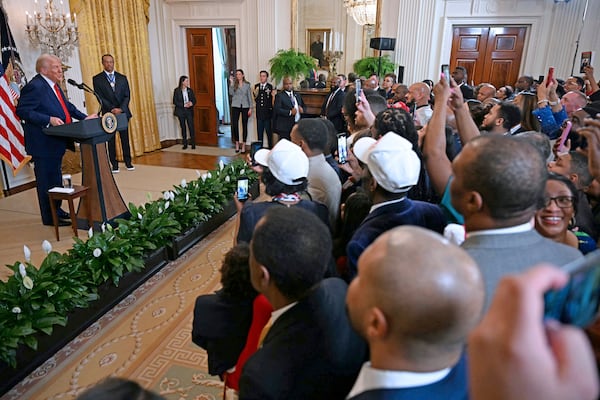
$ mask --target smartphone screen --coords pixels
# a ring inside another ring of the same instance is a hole
[[[247,177],[239,177],[237,181],[237,199],[242,202],[248,200],[249,196],[249,191],[248,193],[249,188],[248,179]]]
[[[570,132],[572,127],[572,122],[567,120],[565,128],[563,130],[559,140],[559,145],[557,149],[558,153],[560,154],[565,152],[565,149],[564,144],[566,141]]]
[[[356,79],[355,82],[355,87],[356,91],[355,93],[356,99],[356,103],[360,102],[361,101],[360,98],[362,90],[361,84],[361,80],[360,79]]]
[[[262,148],[263,143],[261,142],[252,142],[250,146],[250,153],[252,165],[256,165],[255,158],[255,154],[258,150]]]
[[[547,76],[548,77],[547,80],[546,86],[549,86],[550,82],[552,82],[554,73],[554,67],[549,67],[548,73]]]
[[[347,161],[347,139],[345,134],[340,134],[337,136],[338,152],[338,163],[341,164],[345,164]]]
[[[571,276],[566,286],[561,289],[547,292],[544,296],[545,309],[544,313],[545,317],[560,321],[560,322],[573,325],[580,327],[586,327],[596,319],[600,296],[600,250],[596,250],[583,257],[560,268]]]
[[[445,78],[446,82],[448,82],[449,85],[450,83],[450,69],[448,64],[443,64],[441,67],[441,71]]]

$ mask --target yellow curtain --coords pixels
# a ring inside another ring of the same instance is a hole
[[[79,50],[83,80],[91,85],[92,77],[102,71],[101,56],[107,53],[112,54],[115,60],[115,70],[126,75],[129,81],[131,93],[130,108],[133,115],[129,122],[129,132],[132,151],[132,155],[138,155],[161,148],[155,111],[154,98],[151,74],[148,30],[147,26],[149,19],[149,0],[70,0],[71,13],[76,13],[79,31]],[[93,95],[86,94],[86,104],[95,106],[88,106],[88,112],[97,112],[97,101]],[[117,146],[118,159],[122,159],[122,153],[118,139]]]

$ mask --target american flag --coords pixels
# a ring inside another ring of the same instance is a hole
[[[12,167],[15,176],[24,165],[32,158],[26,154],[24,142],[24,134],[22,126],[19,119],[16,114],[14,102],[16,93],[10,86],[8,78],[5,73],[4,68],[0,62],[0,157]]]

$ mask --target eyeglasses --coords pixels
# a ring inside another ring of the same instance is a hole
[[[573,201],[574,197],[572,196],[556,196],[558,197],[553,197],[545,198],[544,201],[544,207],[549,207],[551,202],[554,201],[556,205],[560,208],[569,208],[573,207]]]

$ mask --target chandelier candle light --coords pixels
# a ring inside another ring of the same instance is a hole
[[[352,16],[356,23],[361,26],[366,25],[374,25],[376,21],[377,7],[377,0],[344,0],[344,5],[347,9],[347,13]]]
[[[55,55],[63,60],[71,54],[78,41],[78,36],[77,19],[76,14],[71,15],[67,11],[66,7],[61,0],[59,8],[55,5],[53,0],[46,0],[46,3],[42,10],[44,14],[38,10],[38,1],[35,0],[35,9],[32,16],[29,12],[26,12],[26,31],[29,41],[35,46],[41,46],[43,50]]]

